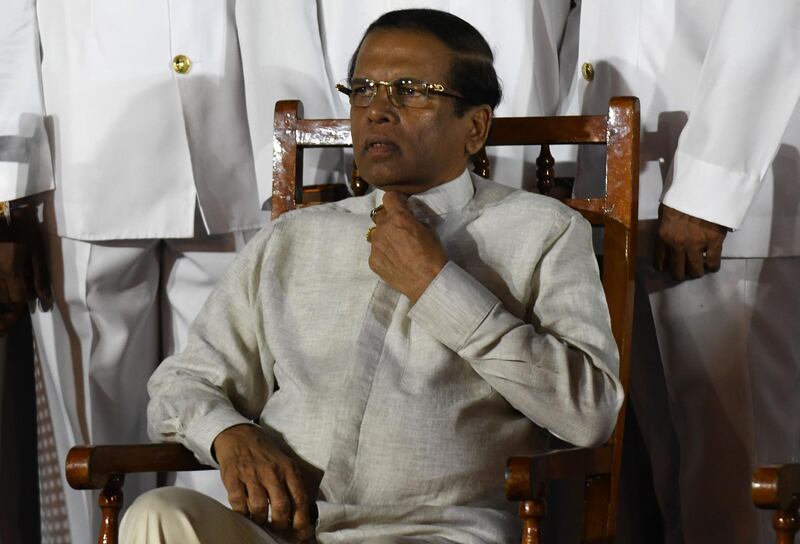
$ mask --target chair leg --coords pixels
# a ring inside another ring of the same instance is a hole
[[[98,501],[102,514],[101,527],[98,540],[98,544],[118,544],[119,512],[123,505],[124,499],[123,494],[124,474],[111,474],[100,494]]]
[[[610,539],[615,532],[609,524],[611,520],[609,519],[611,487],[611,479],[609,473],[597,476],[587,477],[584,492],[584,517],[583,542],[604,542]]]
[[[544,499],[520,501],[519,514],[523,521],[523,532],[521,544],[543,544],[542,521],[546,514],[546,503]]]
[[[795,495],[789,507],[785,510],[778,510],[773,515],[773,526],[776,532],[777,544],[793,544],[794,542],[796,533],[800,530],[800,495]]]

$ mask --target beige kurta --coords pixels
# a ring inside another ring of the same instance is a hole
[[[438,535],[459,542],[496,542],[514,537],[516,525],[502,491],[505,458],[542,448],[548,431],[580,446],[602,442],[612,430],[624,394],[617,378],[618,359],[590,240],[590,226],[577,214],[557,202],[465,174],[412,199],[416,215],[437,231],[450,260],[414,306],[368,268],[369,245],[363,236],[371,224],[368,212],[381,200],[382,192],[288,214],[271,224],[247,247],[207,303],[193,327],[187,351],[164,361],[150,381],[149,425],[152,439],[184,442],[204,462],[214,464],[209,450],[216,435],[230,426],[254,419],[308,462],[325,472],[320,487],[318,536],[321,542],[354,542],[380,535]]]

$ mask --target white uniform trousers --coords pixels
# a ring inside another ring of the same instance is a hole
[[[270,534],[242,515],[233,511],[201,493],[186,489],[166,487],[149,492],[139,498],[128,511],[122,521],[120,529],[120,544],[216,544],[220,543],[255,544],[289,544],[286,540]],[[453,544],[451,540],[433,537],[376,537],[347,544]]]
[[[63,466],[68,449],[76,444],[99,443],[146,443],[146,381],[162,358],[184,348],[190,323],[221,276],[253,231],[197,237],[190,239],[136,240],[89,242],[53,236],[47,239],[55,308],[50,312],[37,311],[32,315],[46,404],[39,398],[40,474],[43,543],[79,543],[95,541],[100,519],[96,493],[72,490],[66,483]],[[142,492],[155,486],[155,474],[127,476],[124,491],[127,505]]]
[[[677,284],[649,267],[644,280],[653,312],[668,394],[668,415],[653,383],[654,368],[631,378],[631,396],[651,457],[655,481],[668,527],[679,515],[685,543],[718,542],[745,544],[775,542],[769,513],[755,510],[750,495],[750,477],[756,464],[800,462],[800,364],[800,257],[723,259],[721,271]],[[671,417],[677,439],[677,460],[669,451],[676,449],[664,427]],[[633,365],[657,365],[658,361],[634,360]],[[678,482],[679,493],[670,492],[670,482]]]

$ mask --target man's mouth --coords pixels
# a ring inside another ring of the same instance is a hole
[[[366,152],[371,155],[378,155],[394,153],[399,149],[395,143],[387,139],[382,139],[376,138],[367,140],[364,146]]]

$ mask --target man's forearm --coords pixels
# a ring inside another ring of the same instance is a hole
[[[409,313],[411,319],[468,362],[499,393],[511,404],[530,419],[560,437],[577,445],[589,445],[603,441],[612,430],[623,398],[622,387],[616,375],[618,355],[610,328],[608,313],[589,238],[589,228],[582,220],[577,224],[567,226],[540,262],[538,284],[545,285],[532,303],[537,327],[510,312],[492,292],[454,263],[448,263]]]

